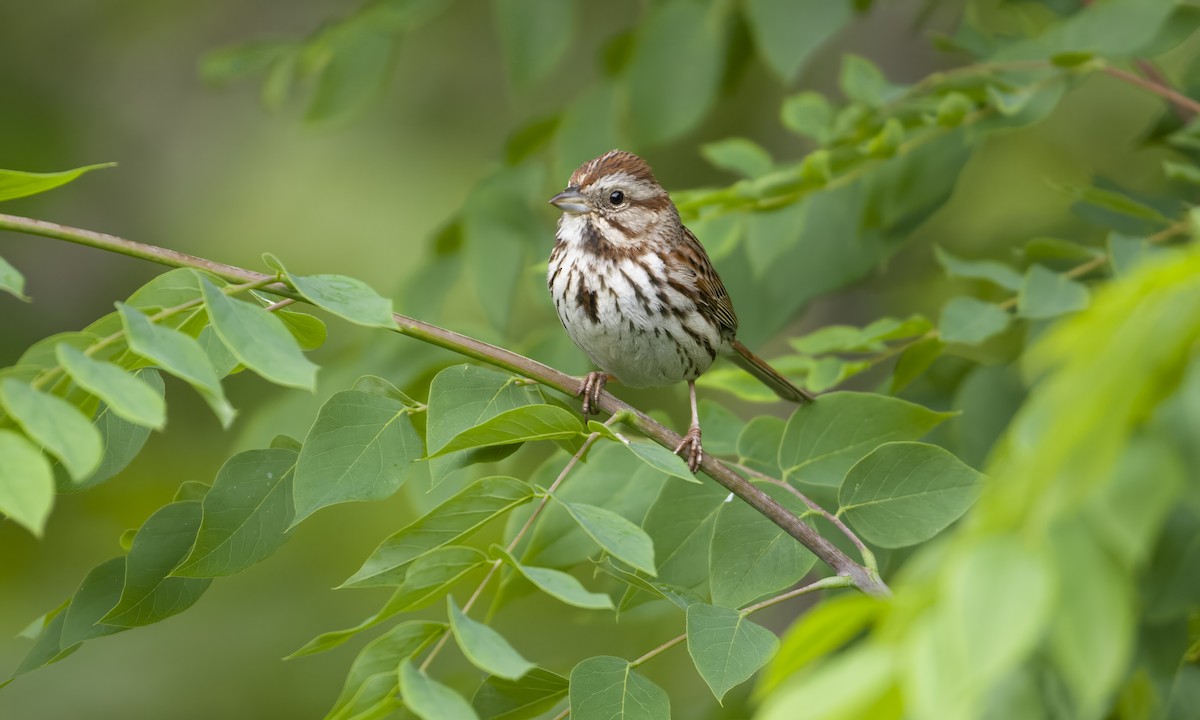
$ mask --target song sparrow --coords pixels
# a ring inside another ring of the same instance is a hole
[[[784,399],[809,403],[815,398],[789,381],[736,339],[737,319],[729,296],[705,251],[692,232],[683,226],[677,209],[644,160],[632,153],[614,150],[581,165],[572,175],[567,188],[549,200],[564,212],[558,223],[557,241],[549,259],[548,284],[559,318],[571,338],[602,371],[587,374],[580,390],[585,415],[594,411],[606,381],[614,379],[632,387],[657,387],[688,381],[692,423],[675,452],[684,456],[691,471],[695,473],[703,457],[694,381],[710,368],[718,354],[725,354]]]

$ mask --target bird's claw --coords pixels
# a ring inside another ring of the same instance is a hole
[[[587,374],[583,379],[577,397],[582,396],[582,415],[586,416],[600,413],[599,402],[600,395],[603,391],[608,378],[607,372],[596,371]]]
[[[697,426],[691,426],[684,435],[681,441],[675,449],[674,453],[684,458],[690,471],[695,474],[703,460],[703,452],[701,440],[701,429]]]

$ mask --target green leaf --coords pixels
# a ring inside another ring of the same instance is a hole
[[[72,170],[50,173],[35,173],[0,169],[0,201],[9,200],[37,194],[48,191],[70,182],[87,172],[97,169],[114,167],[117,163],[104,163],[80,167]]]
[[[789,130],[812,139],[823,146],[829,143],[833,137],[833,127],[834,112],[831,105],[824,95],[816,92],[806,91],[787,97],[781,109],[781,122]]]
[[[533,441],[572,438],[584,432],[578,414],[554,405],[543,404],[517,407],[500,413],[471,428],[467,429],[450,439],[429,457],[439,457],[455,451],[521,443]]]
[[[235,574],[268,557],[285,542],[293,511],[291,492],[291,474],[296,464],[297,452],[288,449],[247,450],[230,458],[221,468],[202,502],[203,517],[195,543],[186,559],[171,574],[177,577],[215,577]]]
[[[700,480],[690,471],[682,458],[668,449],[651,441],[645,440],[630,440],[623,445],[633,454],[646,464],[658,471],[670,476],[682,479],[690,483],[701,484]]]
[[[894,369],[889,390],[892,394],[897,394],[923,373],[940,357],[945,344],[939,337],[932,337],[921,341],[904,351],[900,356]]]
[[[772,168],[773,162],[768,152],[755,142],[745,138],[735,137],[701,146],[701,154],[715,167],[752,179],[767,174]]]
[[[814,393],[819,393],[839,385],[847,379],[867,370],[872,367],[871,361],[865,360],[849,362],[835,357],[822,357],[813,362],[804,386]]]
[[[189,480],[182,483],[181,484],[173,497],[172,502],[185,502],[190,501],[201,502],[207,493],[211,490],[211,486],[202,482]]]
[[[1022,249],[1022,255],[1030,261],[1053,260],[1086,261],[1094,259],[1101,254],[1095,248],[1075,242],[1054,237],[1043,237],[1034,237],[1026,242]]]
[[[967,96],[958,92],[950,92],[941,98],[938,104],[936,112],[936,120],[939,126],[945,128],[958,127],[975,108],[975,103]]]
[[[886,158],[891,157],[897,153],[903,145],[905,138],[904,126],[898,118],[889,118],[881,129],[876,135],[859,145],[858,150],[869,158]]]
[[[445,631],[447,625],[443,623],[420,620],[410,620],[397,625],[383,635],[364,646],[352,664],[340,694],[328,716],[332,716],[345,707],[368,707],[392,695],[400,687],[396,669],[401,663],[420,652]]]
[[[1069,187],[1065,189],[1079,202],[1097,207],[1119,215],[1165,225],[1170,224],[1171,220],[1155,209],[1123,193],[1091,186]]]
[[[28,436],[61,461],[73,480],[79,481],[91,474],[100,464],[103,452],[99,433],[78,408],[59,397],[40,391],[25,383],[11,378],[0,380],[0,403],[11,417],[18,423]],[[21,465],[29,466],[26,461]]]
[[[575,28],[575,4],[570,2],[542,4],[529,3],[522,0],[500,0],[495,7],[495,17],[511,86],[518,92],[524,92],[543,79],[552,71],[571,46]]]
[[[100,434],[104,455],[98,468],[89,476],[78,482],[59,488],[59,492],[74,492],[89,489],[115,476],[127,467],[138,454],[147,440],[151,431],[148,427],[131,423],[111,412],[107,405],[101,402],[92,423]],[[136,375],[153,389],[160,398],[164,395],[165,387],[160,374],[154,369],[145,368],[136,371]]]
[[[387,27],[368,22],[344,22],[329,26],[329,30],[314,40],[307,49],[321,58],[319,78],[304,119],[311,122],[332,123],[343,120],[359,112],[377,98],[394,71],[397,49],[397,35]]]
[[[310,351],[318,349],[323,346],[327,338],[327,328],[324,322],[315,316],[303,313],[280,309],[273,312],[284,324],[288,331],[304,351]]]
[[[641,590],[657,598],[668,600],[683,611],[692,604],[704,601],[697,593],[687,589],[643,577],[618,565],[610,557],[605,557],[595,566],[601,571],[626,584],[628,588],[617,609],[619,613],[632,607],[633,591]]]
[[[490,477],[479,480],[415,520],[410,524],[387,538],[377,547],[359,570],[344,583],[343,587],[361,587],[379,585],[395,585],[404,580],[406,568],[417,558],[433,549],[456,542],[468,536],[490,521],[529,501],[533,496],[533,489],[527,484],[512,477]]]
[[[394,399],[412,407],[420,404],[387,380],[373,375],[363,375],[356,380],[352,389],[375,394]]]
[[[987,260],[968,260],[957,257],[946,251],[939,246],[935,246],[934,250],[938,261],[949,276],[973,279],[986,280],[1004,288],[1015,292],[1021,288],[1023,279],[1020,273],[1008,265],[997,261]]]
[[[879,616],[886,606],[878,600],[861,594],[842,594],[825,600],[804,613],[782,637],[779,650],[760,679],[756,692],[761,697],[768,697],[789,679],[819,659],[840,648],[860,633]]]
[[[715,103],[723,69],[725,52],[725,23],[718,13],[726,11],[682,0],[673,0],[650,7],[640,23],[637,41],[627,72],[629,91],[629,121],[634,135],[647,144],[658,144],[674,139],[695,128],[709,112]]]
[[[66,648],[81,642],[122,632],[128,628],[102,623],[101,618],[117,604],[122,592],[126,570],[126,557],[117,557],[99,564],[88,573],[72,597],[65,614],[59,646]]]
[[[670,720],[670,702],[667,693],[634,670],[628,662],[620,658],[609,656],[597,656],[582,661],[573,668],[570,677],[570,715],[577,720]]]
[[[112,412],[133,423],[161,430],[166,420],[166,405],[163,397],[155,388],[114,364],[94,359],[67,344],[63,343],[57,346],[57,358],[64,369],[80,387],[100,398]]]
[[[791,346],[799,352],[814,355],[835,352],[881,352],[887,348],[886,341],[921,335],[932,329],[932,325],[929,320],[920,315],[912,315],[902,320],[889,317],[881,318],[862,328],[846,325],[828,325],[804,336],[790,339]]]
[[[181,332],[152,322],[146,315],[130,306],[117,303],[130,348],[135,353],[150,360],[162,369],[192,385],[211,407],[223,426],[227,428],[231,424],[236,413],[226,399],[217,374],[204,351],[195,339]]]
[[[851,3],[841,0],[751,0],[743,7],[759,53],[766,63],[785,84],[790,84],[799,70],[817,49],[840,31],[853,16]]]
[[[644,530],[615,512],[589,504],[579,503],[561,502],[562,505],[583,530],[604,550],[623,562],[652,576],[656,575],[653,542]]]
[[[779,448],[779,465],[783,468],[784,480],[793,478],[812,484],[834,486],[840,485],[847,469],[884,442],[916,439],[955,414],[937,412],[899,399],[868,393],[837,392],[822,396],[817,403],[796,410],[787,422]]]
[[[183,611],[195,603],[211,584],[211,579],[202,579],[169,577],[170,572],[185,558],[194,543],[201,520],[201,505],[197,502],[180,502],[166,505],[150,516],[138,531],[126,560],[125,581],[119,602],[100,621],[111,625],[130,627],[152,624]]]
[[[697,669],[719,702],[731,688],[746,681],[768,662],[778,649],[779,640],[774,633],[748,620],[744,614],[731,609],[699,603],[688,606],[686,624],[688,650]]]
[[[1200,184],[1200,167],[1190,163],[1182,163],[1165,160],[1163,164],[1164,173],[1168,178],[1185,182],[1192,184]]]
[[[493,545],[493,551],[510,564],[523,576],[543,592],[569,605],[585,609],[614,609],[609,595],[589,591],[574,577],[566,573],[552,569],[523,565],[501,546]]]
[[[293,527],[317,510],[337,503],[383,499],[392,495],[406,479],[409,466],[423,454],[420,439],[413,427],[406,407],[393,399],[355,390],[337,392],[323,405],[305,439],[297,463],[293,485],[293,499],[296,510]]]
[[[405,659],[399,665],[399,688],[406,708],[422,720],[478,720],[478,716],[464,698],[448,687],[431,679],[423,672],[417,669],[410,659]]]
[[[200,281],[202,276],[197,270],[190,268],[176,268],[155,277],[132,293],[125,302],[129,306],[150,312],[154,309],[175,307],[200,298],[201,294]]]
[[[872,107],[877,107],[884,102],[888,84],[883,74],[875,64],[865,58],[847,53],[844,57],[839,77],[839,84],[845,96],[850,100],[859,102]]]
[[[217,334],[233,355],[243,364],[265,378],[277,384],[311,390],[315,389],[317,367],[306,358],[281,320],[263,308],[247,302],[236,300],[226,295],[205,278],[201,283],[205,304]]]
[[[646,515],[642,528],[653,538],[659,581],[691,590],[696,589],[706,596],[709,580],[709,549],[717,517],[727,495],[726,491],[713,483],[694,485],[668,482],[664,484],[660,493]]]
[[[539,717],[549,711],[568,695],[569,684],[567,678],[536,666],[517,681],[513,681],[490,675],[479,688],[472,700],[472,705],[481,717],[487,720],[522,720]]]
[[[1108,251],[1109,261],[1114,275],[1119,277],[1129,274],[1133,268],[1142,262],[1152,254],[1153,248],[1144,238],[1126,236],[1114,232],[1109,234],[1108,241]]]
[[[0,430],[0,513],[27,529],[37,537],[41,536],[54,502],[54,477],[49,463],[36,447],[22,436],[9,430]]]
[[[850,469],[839,493],[839,513],[866,540],[882,547],[905,547],[923,542],[933,537],[962,515],[978,497],[983,476],[940,447],[917,442],[890,442],[880,446]]]
[[[1027,271],[1018,296],[1017,313],[1022,317],[1033,319],[1047,319],[1084,309],[1090,304],[1090,295],[1086,287],[1064,275],[1050,270],[1041,265],[1034,265]]]
[[[1003,331],[1010,325],[1011,315],[998,305],[982,301],[970,296],[960,296],[951,299],[943,306],[939,323],[939,332],[942,342],[977,345]]]
[[[4,259],[0,257],[0,290],[4,291],[22,301],[29,302],[30,298],[24,295],[25,281],[24,276],[14,267]]]
[[[766,595],[790,586],[799,581],[815,564],[815,556],[762,514],[744,502],[728,502],[721,505],[714,527],[710,549],[709,566],[711,597],[714,604],[730,608],[740,608]]]
[[[264,258],[270,266],[283,272],[289,281],[302,296],[314,305],[354,323],[369,327],[395,328],[392,300],[381,296],[365,283],[357,279],[341,275],[323,274],[303,276],[290,273],[277,258],[267,253]]]
[[[475,666],[493,675],[512,680],[518,679],[535,666],[519,654],[497,631],[486,625],[470,618],[461,611],[452,596],[447,596],[447,603],[450,626],[455,639],[466,658]]]
[[[992,106],[1003,116],[1012,118],[1027,108],[1036,96],[1035,90],[1030,87],[1015,87],[1002,89],[994,85],[989,85],[986,90],[988,99]]]
[[[786,421],[773,416],[763,415],[754,418],[744,427],[737,441],[737,453],[740,462],[768,475],[774,477],[783,476],[779,462],[780,449],[786,425]]]

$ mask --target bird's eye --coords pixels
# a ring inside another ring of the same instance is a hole
[[[618,206],[623,203],[625,198],[623,192],[618,190],[611,193],[609,198],[610,202],[613,206]]]

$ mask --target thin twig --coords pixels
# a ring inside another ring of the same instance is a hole
[[[801,521],[772,498],[719,460],[706,454],[700,467],[707,475],[776,524],[839,574],[849,578],[866,594],[884,597],[891,595],[887,586],[816,531]],[[106,234],[23,217],[0,214],[0,229],[59,239],[147,260],[172,267],[191,267],[203,270],[233,282],[254,282],[273,280],[273,276]],[[581,380],[512,351],[397,313],[394,317],[397,332],[532,379],[568,395],[576,395],[581,389]],[[623,414],[623,421],[668,449],[678,446],[683,437],[605,391],[600,397],[599,408],[609,414]],[[305,301],[301,295],[284,282],[271,282],[262,289],[280,296]]]
[[[664,643],[634,660],[628,663],[631,668],[636,667],[651,659],[686,640],[687,636],[686,632]]]
[[[1174,107],[1184,109],[1194,114],[1200,113],[1200,103],[1166,85],[1149,78],[1145,78],[1126,70],[1109,65],[1105,65],[1100,71],[1104,73],[1149,91],[1169,101]]]
[[[1172,87],[1170,81],[1159,67],[1149,60],[1139,58],[1132,61],[1138,70],[1149,80],[1165,87]],[[1197,115],[1195,111],[1185,105],[1173,102],[1172,107],[1177,117],[1184,123],[1188,123]]]

